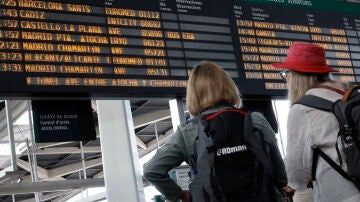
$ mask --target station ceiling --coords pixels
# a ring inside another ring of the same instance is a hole
[[[162,144],[173,132],[171,118],[169,103],[169,99],[152,99],[150,100],[137,98],[130,100],[137,144],[138,153],[140,158],[152,151]],[[35,148],[37,165],[38,181],[44,182],[65,181],[75,180],[80,178],[84,178],[83,165],[81,155],[81,147],[80,142],[55,142],[53,143],[39,143],[35,144]],[[15,142],[19,150],[16,157],[18,173],[7,172],[12,170],[10,155],[5,153],[0,154],[0,188],[18,183],[32,182],[31,171],[32,148],[31,141],[31,128],[29,124],[16,122],[29,108],[29,101],[25,100],[15,100],[9,101],[14,122],[13,128]],[[87,179],[101,179],[104,175],[103,171],[100,136],[98,128],[96,105],[96,101],[92,100],[93,115],[97,133],[97,137],[95,141],[82,142],[84,155]],[[70,189],[68,190],[44,192],[41,197],[41,201],[63,201],[81,192],[79,189]],[[4,146],[8,145],[9,139],[6,118],[6,113],[4,101],[0,101],[0,144]],[[26,202],[35,201],[34,193],[24,193],[22,194],[15,194],[15,201],[20,202]],[[12,201],[12,195],[0,195],[0,201]]]

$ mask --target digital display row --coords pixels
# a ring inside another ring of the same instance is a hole
[[[0,94],[4,96],[71,96],[128,97],[132,96],[143,97],[167,97],[184,96],[187,78],[194,64],[206,59],[219,64],[235,81],[243,97],[280,97],[285,95],[286,87],[278,74],[279,70],[271,67],[270,63],[283,61],[289,46],[294,42],[301,41],[317,43],[326,49],[327,63],[341,71],[334,77],[340,80],[356,83],[360,81],[360,16],[356,14],[324,11],[320,11],[312,7],[311,1],[303,1],[303,8],[273,3],[262,3],[255,1],[246,1],[224,0],[220,2],[213,0],[158,0],[154,1],[140,0],[124,1],[116,0],[90,1],[51,0],[0,0]]]

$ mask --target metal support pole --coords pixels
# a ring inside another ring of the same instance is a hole
[[[32,162],[32,158],[30,150],[30,146],[28,138],[26,138],[26,144],[27,150],[28,160],[30,165],[31,173],[30,172],[32,181],[33,183],[35,179],[34,176],[34,170]]]
[[[107,195],[107,201],[129,201],[144,202],[145,200],[143,185],[140,169],[134,128],[130,102],[127,100],[97,100],[97,107],[101,145],[103,160],[104,175]]]
[[[83,169],[83,179],[87,179],[86,169],[85,160],[83,145],[82,141],[80,141],[81,156]],[[86,197],[88,197],[88,189],[86,189]]]
[[[278,131],[280,138],[281,150],[284,157],[286,153],[285,152],[285,148],[284,148],[282,132],[280,125],[279,126]],[[272,101],[272,105],[274,109],[275,113],[276,121],[277,123],[281,123],[279,121],[279,117],[278,110],[276,104],[276,103],[273,99]]]
[[[29,100],[28,103],[28,115],[30,131],[31,144],[32,152],[32,166],[34,170],[33,169],[34,182],[38,182],[37,162],[36,151],[35,134],[34,134],[32,118],[32,113],[31,100]],[[40,198],[42,195],[42,193],[36,192],[35,194],[35,198],[36,202],[40,202],[41,201]]]
[[[29,161],[31,171],[30,175],[31,174],[32,183],[33,182],[35,182],[34,169],[33,162],[33,158],[30,151],[30,146],[28,138],[26,138],[27,153]],[[38,202],[40,202],[39,197],[37,192],[34,192],[35,201]]]
[[[81,193],[81,201],[84,201],[84,198],[83,193],[84,189],[80,189]],[[81,175],[81,171],[80,170],[78,171],[79,175],[79,179],[81,180],[82,179]]]
[[[183,123],[185,123],[186,119],[185,116],[184,105],[182,99],[178,98],[177,99],[169,100],[170,109],[172,122],[173,127],[173,131],[175,131],[177,128],[177,126]]]
[[[14,139],[13,124],[13,120],[12,115],[10,110],[11,108],[11,104],[9,100],[5,100],[6,111],[7,125],[9,140],[10,150],[11,160],[11,164],[13,171],[17,171],[18,170],[17,165],[16,159],[15,144]]]
[[[10,151],[11,161],[12,170],[15,171],[19,170],[17,168],[16,156],[15,147],[14,137],[13,126],[13,120],[12,115],[10,110],[11,108],[11,104],[9,100],[5,100],[6,115],[7,121],[7,125],[9,140]],[[12,201],[15,202],[15,196],[16,195],[12,194]]]
[[[84,152],[83,147],[82,141],[80,141],[81,156],[83,169],[83,179],[87,179],[86,169],[85,160]]]
[[[158,148],[160,147],[159,143],[158,132],[157,127],[157,123],[156,122],[154,123],[155,133],[157,145],[157,149]]]

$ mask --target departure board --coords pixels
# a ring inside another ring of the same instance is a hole
[[[339,80],[355,83],[360,82],[360,4],[341,2],[334,0],[325,1],[329,4],[324,7],[316,6],[319,1],[287,0],[246,1],[226,0],[127,0],[0,0],[0,94],[4,96],[50,96],[147,97],[180,97],[185,95],[187,79],[192,67],[199,62],[206,60],[219,64],[235,81],[243,97],[274,97],[285,96],[286,86],[278,74],[279,70],[271,67],[271,63],[283,61],[289,46],[294,42],[301,41],[317,43],[325,48],[328,64],[341,71],[333,76]],[[331,7],[333,1],[335,6]]]

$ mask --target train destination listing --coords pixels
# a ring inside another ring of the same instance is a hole
[[[122,1],[114,0],[93,1],[46,0],[0,0],[0,94],[7,96],[19,95],[34,96],[64,94],[68,93],[95,96],[144,96],[148,97],[185,96],[186,82],[193,66],[204,59],[220,64],[235,81],[243,97],[283,97],[286,93],[286,86],[278,74],[279,70],[271,67],[271,63],[284,61],[288,47],[293,43],[300,41],[315,43],[325,48],[328,64],[340,71],[332,76],[339,80],[357,84],[360,80],[360,16],[351,12],[322,10],[310,1],[300,6],[272,1],[265,3],[259,0],[242,1],[238,0],[211,1],[194,0],[184,1],[158,0],[150,2],[145,0]],[[356,7],[360,4],[344,3],[345,6]],[[292,17],[288,17],[286,13],[292,13]]]

